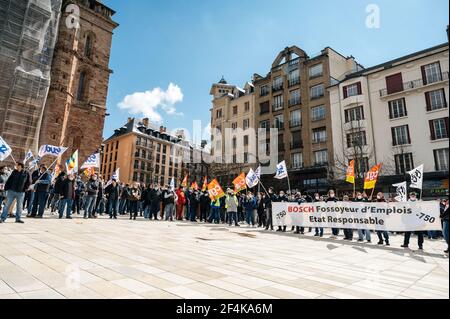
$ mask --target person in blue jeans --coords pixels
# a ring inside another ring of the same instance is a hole
[[[48,171],[45,165],[41,165],[39,169],[33,173],[32,178],[34,185],[34,196],[31,214],[29,217],[33,218],[37,217],[38,218],[42,218],[44,214],[46,203],[51,182],[51,175]]]
[[[227,195],[225,199],[226,206],[228,217],[228,221],[230,228],[232,225],[234,220],[235,227],[239,227],[238,219],[237,218],[238,200],[233,190],[229,189],[227,189]]]
[[[247,196],[245,198],[243,202],[244,210],[245,208],[246,218],[246,223],[250,226],[254,227],[255,225],[255,212],[258,206],[257,201],[252,192],[249,192]]]
[[[60,195],[59,214],[59,219],[62,219],[64,214],[64,210],[66,209],[66,219],[72,219],[71,215],[73,202],[75,198],[75,178],[73,174],[69,174],[67,179],[65,179],[62,183],[60,192],[59,197]]]
[[[440,216],[442,220],[443,224],[443,235],[445,239],[447,244],[447,249],[444,251],[447,255],[449,252],[448,248],[449,242],[449,199],[447,198],[442,202],[441,207],[441,212]]]
[[[220,222],[220,208],[221,210],[220,203],[220,199],[216,199],[211,201],[211,211],[210,216],[208,222],[210,223],[214,223],[219,224]]]
[[[113,179],[110,185],[106,186],[105,193],[107,197],[107,214],[109,215],[110,219],[117,219],[117,203],[119,198],[120,190],[116,180],[114,179]]]
[[[29,174],[24,169],[24,165],[21,163],[17,163],[15,169],[11,174],[7,180],[4,186],[4,191],[6,191],[6,203],[3,209],[3,211],[0,217],[0,223],[5,222],[8,217],[10,208],[12,204],[16,201],[16,213],[15,217],[16,223],[24,223],[21,219],[22,211],[23,207],[23,203],[25,192],[31,184],[31,178]]]

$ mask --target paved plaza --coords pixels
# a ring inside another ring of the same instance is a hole
[[[181,222],[130,221],[124,218],[117,220],[103,218],[88,220],[77,218],[70,220],[48,217],[42,220],[26,219],[24,225],[15,224],[11,219],[5,224],[0,225],[0,299],[13,298],[85,298],[89,299],[108,298],[186,298],[190,299],[207,298],[265,299],[272,298],[449,298],[449,260],[443,253],[445,246],[442,240],[425,242],[425,253],[417,252],[417,239],[413,236],[411,250],[401,250],[402,236],[394,236],[391,241],[392,247],[379,247],[375,244],[348,243],[340,239],[330,239],[328,232],[323,239],[313,237],[311,233],[304,236],[271,232],[244,226],[237,228],[229,228],[222,225],[196,224]]]

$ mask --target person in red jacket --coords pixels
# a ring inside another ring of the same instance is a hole
[[[179,220],[183,220],[183,212],[184,206],[186,203],[186,199],[184,191],[181,187],[178,187],[176,191],[177,199],[178,197],[176,204],[176,219]]]

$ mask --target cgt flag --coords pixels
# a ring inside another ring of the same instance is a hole
[[[370,189],[374,189],[377,182],[378,178],[382,165],[381,163],[374,166],[367,174],[364,183],[364,189],[366,190]]]
[[[401,183],[395,184],[392,186],[396,187],[396,195],[395,200],[398,202],[407,202],[407,183],[405,182]]]
[[[5,159],[11,155],[12,151],[11,147],[10,147],[2,137],[0,137],[0,161],[4,161]]]
[[[202,188],[202,192],[205,192],[207,190],[208,186],[207,176],[205,176],[204,179]]]
[[[347,170],[346,177],[346,182],[353,184],[355,184],[355,160],[351,160],[349,166]]]
[[[246,177],[245,173],[242,173],[232,182],[235,187],[235,190],[234,190],[236,194],[247,188],[246,181]]]
[[[216,179],[213,179],[208,185],[208,192],[210,196],[210,198],[214,201],[221,198],[225,196],[225,194],[223,190],[220,185]]]
[[[188,183],[188,175],[185,175],[185,176],[181,184],[182,187],[187,187]]]
[[[283,161],[277,165],[276,174],[275,178],[278,179],[283,179],[288,177],[288,175],[286,163],[287,162]]]
[[[89,178],[91,176],[94,174],[95,174],[95,168],[93,167],[88,167],[90,168],[86,168],[84,171],[84,175]]]
[[[422,165],[407,173],[411,176],[411,182],[410,187],[413,188],[418,189],[422,189],[423,183],[423,178],[424,174],[423,173],[424,167],[423,163]]]
[[[198,191],[199,187],[197,182],[195,180],[191,185],[191,186],[190,188],[196,191]]]

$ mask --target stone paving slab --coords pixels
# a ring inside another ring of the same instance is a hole
[[[390,248],[373,244],[343,241],[341,237],[332,240],[328,231],[323,238],[317,238],[308,233],[303,236],[287,233],[269,232],[243,225],[239,228],[199,223],[151,221],[140,220],[131,221],[124,217],[114,220],[104,218],[85,220],[77,216],[72,220],[58,220],[53,215],[42,219],[25,219],[25,225],[19,225],[10,220],[0,226],[0,299],[30,299],[55,298],[82,299],[158,299],[185,298],[189,299],[218,298],[247,299],[372,298],[377,299],[430,298],[449,299],[449,260],[443,252],[447,246],[443,240],[425,240],[425,252],[418,252],[414,236],[410,250],[401,249],[402,235],[392,235]]]

